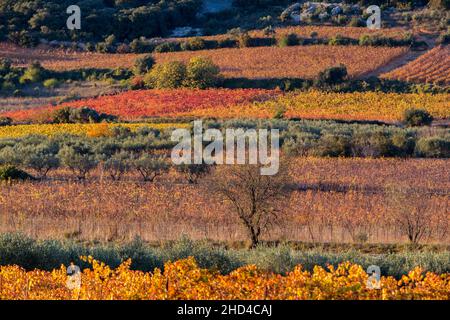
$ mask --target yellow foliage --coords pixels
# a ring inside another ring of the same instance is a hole
[[[304,271],[300,265],[285,275],[281,275],[262,271],[253,265],[244,266],[224,276],[214,271],[199,268],[194,258],[165,263],[164,272],[156,268],[153,273],[130,270],[131,260],[124,261],[116,270],[90,257],[82,257],[83,260],[91,264],[93,268],[83,270],[81,274],[81,286],[73,291],[66,287],[67,276],[65,267],[49,272],[39,270],[27,271],[17,266],[0,266],[0,299],[112,299],[116,300],[131,299],[171,300],[176,299],[209,299],[213,300],[234,299],[298,299],[302,300],[333,299],[345,300],[352,299],[439,299],[446,300],[450,299],[450,273],[439,275],[416,268],[399,280],[392,277],[381,277],[381,289],[373,290],[366,287],[368,275],[361,266],[348,262],[340,264],[337,268],[331,266],[326,269],[316,266],[312,272]]]
[[[0,127],[0,138],[14,138],[34,134],[53,136],[64,133],[83,136],[94,137],[107,136],[111,134],[111,129],[119,126],[128,128],[135,132],[138,128],[146,127],[160,129],[187,127],[190,125],[186,124],[182,124],[164,123],[160,124],[144,123],[114,123],[110,124],[104,123],[98,123],[96,124],[46,124],[24,125],[17,125]]]

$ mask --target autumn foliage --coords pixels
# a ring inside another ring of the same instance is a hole
[[[68,106],[76,108],[87,106],[99,112],[118,116],[125,120],[130,120],[143,117],[162,116],[176,116],[180,113],[186,113],[194,110],[212,108],[228,108],[233,106],[265,101],[280,95],[282,91],[253,89],[239,89],[235,90],[225,89],[194,90],[186,89],[177,89],[175,90],[147,90],[131,91],[115,95],[110,95],[76,101],[62,105],[61,107]],[[14,111],[3,113],[18,121],[47,119],[58,107],[45,107],[35,109]]]
[[[444,85],[450,85],[450,47],[448,46],[439,46],[431,50],[430,51],[409,63],[386,74],[382,75],[384,78],[395,79],[413,82],[419,82],[434,83]]]
[[[156,268],[152,274],[130,270],[131,260],[124,261],[116,270],[90,257],[84,257],[92,265],[92,269],[84,269],[81,275],[81,287],[71,290],[66,287],[67,278],[65,266],[51,272],[36,270],[28,272],[17,266],[0,266],[0,299],[47,299],[68,300],[72,299],[107,300],[231,300],[235,299],[256,300],[266,299],[271,300],[312,300],[335,299],[339,300],[358,299],[362,300],[373,299],[391,300],[400,299],[425,299],[446,300],[450,299],[450,274],[425,273],[419,266],[398,280],[390,276],[381,278],[381,289],[368,289],[366,285],[368,276],[362,266],[348,262],[340,264],[337,268],[330,266],[326,269],[316,266],[312,272],[304,271],[301,265],[285,275],[281,275],[262,271],[253,265],[242,267],[226,275],[198,267],[196,261],[192,258],[166,263],[163,271]]]

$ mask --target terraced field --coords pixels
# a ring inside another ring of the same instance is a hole
[[[450,46],[439,46],[431,50],[417,59],[403,66],[383,75],[384,78],[395,79],[419,83],[434,83],[444,85],[450,85]]]

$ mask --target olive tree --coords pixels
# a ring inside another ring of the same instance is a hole
[[[97,166],[98,162],[96,159],[91,147],[87,143],[81,142],[76,142],[70,145],[64,145],[60,150],[58,154],[62,164],[72,170],[78,179],[82,180],[86,178],[87,174]]]
[[[158,157],[154,156],[145,153],[140,157],[134,160],[132,164],[135,169],[139,172],[142,177],[144,181],[153,182],[155,178],[163,174],[164,173],[169,171],[170,165],[162,157]]]

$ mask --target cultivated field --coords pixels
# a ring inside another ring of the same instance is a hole
[[[382,290],[371,290],[367,288],[368,276],[364,268],[358,264],[344,263],[335,268],[331,266],[327,269],[320,267],[315,268],[313,272],[305,271],[300,265],[285,275],[276,274],[259,269],[253,265],[240,268],[226,275],[205,269],[201,269],[193,258],[166,263],[163,270],[157,269],[150,273],[131,270],[131,260],[124,261],[116,270],[90,257],[83,257],[93,268],[87,269],[82,274],[83,284],[79,290],[69,290],[66,285],[67,277],[65,267],[52,272],[37,270],[28,272],[16,266],[0,267],[0,274],[2,281],[0,296],[5,299],[36,300],[48,299],[55,300],[131,300],[229,300],[233,299],[246,300],[316,300],[330,299],[334,300],[417,299],[449,300],[450,296],[447,288],[450,278],[448,274],[441,275],[429,272],[423,277],[424,269],[416,268],[400,279],[392,277],[382,277],[381,282]]]
[[[54,49],[50,49],[44,46],[39,46],[36,48],[26,48],[20,47],[4,42],[0,44],[0,57],[9,58],[16,66],[26,66],[34,61],[39,61],[45,68],[53,70],[69,70],[87,68],[93,68],[98,69],[107,68],[132,67],[134,60],[140,55],[132,54],[108,54],[81,52],[77,52],[72,50]]]
[[[275,114],[281,110],[286,118],[325,119],[364,120],[375,120],[393,122],[401,120],[404,110],[413,107],[420,107],[425,109],[438,119],[450,119],[450,109],[448,104],[449,94],[404,94],[371,92],[359,93],[327,93],[315,91],[284,94],[280,91],[272,90],[243,89],[231,90],[218,89],[202,90],[182,90],[142,90],[81,100],[63,104],[62,106],[79,107],[88,106],[100,112],[115,115],[125,120],[134,120],[146,117],[179,117],[220,118],[273,118]],[[57,107],[53,106],[0,113],[0,116],[7,116],[17,121],[44,121]]]
[[[181,89],[177,90],[143,90],[126,92],[116,95],[111,95],[103,96],[98,98],[86,99],[63,104],[63,106],[77,107],[88,106],[100,112],[119,116],[123,119],[130,120],[153,116],[176,116],[180,113],[188,112],[199,109],[220,108],[229,108],[233,106],[250,104],[256,102],[262,102],[271,99],[281,94],[282,91],[241,89],[234,90],[220,89],[198,90]],[[52,106],[32,109],[28,110],[21,110],[3,113],[2,115],[11,117],[18,121],[44,119],[57,108]]]
[[[269,47],[234,49],[225,49],[155,54],[155,58],[160,62],[179,60],[184,62],[194,56],[204,56],[212,58],[215,63],[219,65],[223,74],[227,77],[272,78],[286,77],[311,78],[327,67],[333,66],[343,62],[348,68],[351,76],[357,77],[374,70],[394,59],[406,53],[408,49],[402,48],[343,46],[298,46],[285,48]],[[106,68],[131,67],[139,54],[112,54],[84,53],[58,50],[30,49],[19,48],[2,42],[0,46],[0,56],[10,58],[16,65],[24,66],[33,61],[40,61],[44,67],[53,70],[67,70],[85,68]]]
[[[121,241],[133,239],[136,235],[147,241],[177,240],[182,233],[192,239],[208,239],[224,241],[246,241],[246,233],[229,204],[220,200],[215,194],[208,192],[208,184],[206,180],[197,185],[186,184],[184,178],[175,172],[159,177],[155,183],[140,183],[136,174],[128,174],[120,181],[111,181],[105,173],[98,171],[85,182],[66,180],[72,176],[66,170],[58,170],[48,174],[51,180],[3,185],[0,191],[0,232],[19,231],[37,238],[56,238],[73,237],[77,239],[105,241]],[[400,226],[403,209],[419,211],[430,232],[422,241],[429,242],[449,243],[448,192],[450,185],[448,160],[343,159],[298,158],[292,161],[290,173],[298,184],[290,195],[281,220],[263,238],[267,240],[281,239],[319,243],[326,242],[349,242],[368,241],[372,243],[395,243],[408,241]]]
[[[444,85],[450,85],[450,46],[439,46],[431,50],[417,59],[405,65],[386,74],[382,75],[382,77],[420,83],[434,83]]]
[[[236,49],[224,49],[153,54],[158,62],[177,61],[187,61],[193,57],[199,56],[211,58],[220,68],[225,77],[241,77],[254,79],[291,77],[292,78],[313,78],[321,71],[328,67],[343,64],[347,66],[350,76],[359,77],[382,66],[392,60],[401,56],[406,53],[409,49],[400,47],[395,48],[381,47],[341,46],[334,46],[320,45],[318,46],[300,46],[280,48],[276,47],[263,47]]]
[[[111,136],[113,128],[120,127],[130,129],[132,132],[144,127],[160,130],[171,128],[187,127],[190,125],[175,123],[152,124],[146,123],[114,123],[110,124],[104,123],[82,124],[76,123],[78,124],[49,124],[27,125],[4,126],[0,127],[0,138],[13,138],[22,137],[30,135],[39,135],[52,136],[68,134],[91,137],[107,136]]]
[[[243,118],[272,118],[276,113],[282,111],[285,118],[324,119],[361,120],[375,120],[393,122],[401,120],[404,111],[414,106],[419,106],[425,109],[438,119],[450,117],[449,94],[405,94],[370,92],[358,93],[327,93],[314,91],[283,95],[277,98],[264,102],[224,108],[195,109],[190,112],[180,113],[178,116],[204,117]]]

